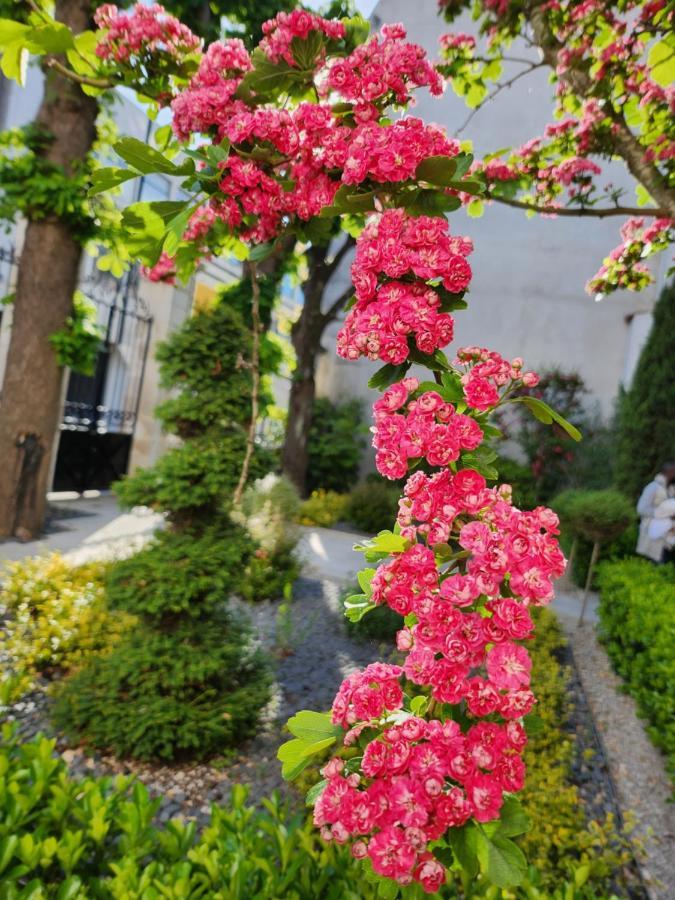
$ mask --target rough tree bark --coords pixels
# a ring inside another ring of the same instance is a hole
[[[289,398],[285,440],[282,452],[282,469],[299,490],[302,496],[306,496],[306,481],[308,465],[308,439],[316,390],[315,381],[316,364],[321,347],[321,339],[327,325],[337,317],[347,299],[353,292],[351,286],[334,301],[328,310],[322,311],[324,294],[330,279],[355,241],[348,236],[330,261],[328,246],[311,246],[307,252],[309,276],[302,286],[303,306],[299,317],[292,327],[291,338],[296,356],[296,368],[293,374]]]
[[[15,535],[24,540],[40,533],[44,518],[52,451],[58,427],[63,374],[49,341],[49,336],[63,327],[72,307],[73,294],[76,289],[82,248],[57,216],[28,223],[21,255],[14,302],[12,332],[0,402],[0,536]],[[71,174],[74,166],[85,159],[93,144],[98,106],[94,99],[83,94],[79,86],[52,71],[46,71],[44,93],[36,121],[52,138],[44,152],[45,158]],[[55,17],[77,33],[90,27],[91,0],[56,0]]]

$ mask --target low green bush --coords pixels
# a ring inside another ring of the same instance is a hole
[[[255,549],[255,544],[242,528],[234,526],[225,519],[201,533],[166,531],[160,532],[154,540],[138,553],[111,566],[106,579],[106,593],[109,607],[167,622],[169,627],[179,613],[189,619],[202,619],[225,603],[232,594],[238,592],[244,576],[244,569]]]
[[[594,541],[600,539],[599,561],[620,559],[634,555],[638,536],[638,525],[632,504],[621,494],[613,490],[589,491],[578,489],[567,489],[551,499],[551,506],[560,518],[564,551],[569,554],[575,540],[576,546],[572,564],[571,577],[577,585],[585,585]],[[592,587],[597,587],[597,570],[593,577]]]
[[[330,528],[338,522],[346,518],[350,495],[322,489],[312,491],[309,498],[302,503],[299,512],[299,522],[303,525],[325,527]]]
[[[74,567],[57,552],[48,556],[30,558],[8,564],[1,574],[0,609],[4,611],[5,620],[0,631],[0,652],[7,668],[22,676],[22,687],[27,689],[36,675],[49,677],[66,673],[79,667],[92,655],[109,652],[136,620],[125,612],[109,610],[104,591],[105,566],[99,562]]]
[[[209,434],[195,438],[169,450],[152,467],[137,469],[132,475],[124,477],[114,485],[114,490],[123,507],[146,506],[168,514],[171,521],[180,525],[189,526],[201,520],[207,520],[229,506],[234,489],[239,479],[246,442],[244,431],[234,429],[222,430],[216,435]],[[256,447],[251,465],[250,478],[262,477],[274,465],[273,452]]]
[[[385,483],[381,480],[367,481],[353,489],[349,496],[349,502],[346,515],[349,522],[359,530],[369,533],[375,533],[393,526],[398,510],[398,501],[401,493],[398,487]]]
[[[252,601],[273,600],[288,596],[300,571],[300,565],[293,553],[299,536],[296,522],[300,506],[299,496],[294,486],[287,478],[270,473],[247,487],[243,496],[241,506],[233,515],[233,519],[243,525],[256,544],[256,549],[249,558],[237,590],[244,599]]]
[[[187,757],[205,758],[243,741],[254,732],[261,710],[269,698],[270,673],[264,657],[252,644],[247,624],[227,612],[227,600],[246,578],[245,564],[250,560],[254,544],[248,534],[224,518],[201,533],[164,531],[142,552],[112,566],[107,579],[108,604],[139,616],[137,627],[106,656],[93,661],[59,685],[54,710],[55,723],[72,739],[115,754],[145,759]]]
[[[493,464],[499,473],[498,484],[506,483],[511,485],[514,504],[521,509],[532,509],[537,506],[539,502],[536,491],[536,479],[529,466],[507,457],[499,457]]]
[[[600,606],[600,637],[617,672],[623,679],[630,694],[635,698],[640,712],[648,721],[648,732],[653,741],[666,754],[669,772],[675,783],[675,626],[673,622],[673,610],[675,606],[675,565],[656,566],[647,560],[634,559],[603,563],[599,568]]]
[[[276,797],[264,800],[261,810],[248,805],[246,788],[235,784],[226,807],[213,807],[208,825],[198,830],[194,822],[175,819],[160,827],[156,822],[159,799],[151,799],[144,785],[129,778],[71,778],[63,761],[54,754],[54,742],[41,737],[21,746],[6,727],[0,751],[0,897],[39,900],[156,900],[199,900],[375,900],[378,889],[364,878],[363,869],[345,847],[324,843],[304,812],[293,812]],[[590,900],[609,893],[598,894],[583,867],[576,867],[572,881],[560,881],[550,890],[543,887],[539,875],[531,869],[526,884],[504,892],[477,879],[463,887],[457,882],[446,885],[437,896],[450,900],[467,899]],[[419,889],[408,888],[386,895],[393,899],[422,900]]]
[[[396,634],[403,626],[403,618],[386,604],[382,604],[371,610],[358,621],[346,620],[347,630],[352,636],[362,640],[391,643],[395,642]],[[350,587],[345,589],[342,595],[342,602],[351,595],[360,594],[362,589],[356,582]]]
[[[4,898],[33,898],[122,900],[149,900],[153,898],[235,900],[290,898],[297,900],[371,900],[375,893],[360,884],[361,871],[346,849],[323,843],[303,813],[293,814],[274,797],[264,802],[264,810],[255,810],[246,803],[246,789],[235,784],[227,808],[213,808],[210,823],[199,832],[194,823],[177,819],[160,828],[153,822],[160,800],[151,800],[144,785],[126,778],[70,779],[63,761],[54,756],[54,742],[41,738],[22,746],[5,730],[0,755],[0,895]]]
[[[147,760],[158,759],[209,758],[239,744],[255,733],[261,710],[269,698],[270,675],[264,656],[253,647],[247,627],[224,613],[210,615],[208,622],[179,622],[173,630],[165,631],[139,626],[108,655],[95,660],[60,685],[53,708],[54,722],[70,739],[119,756]]]
[[[534,610],[536,628],[535,639],[528,648],[532,661],[532,688],[537,698],[535,710],[538,728],[530,730],[529,742],[523,757],[527,768],[525,788],[519,795],[524,809],[532,819],[533,827],[519,840],[529,863],[538,871],[538,884],[544,891],[543,896],[555,896],[555,889],[568,880],[580,881],[596,892],[593,896],[609,897],[609,882],[631,858],[627,840],[619,834],[611,813],[604,821],[587,821],[579,789],[572,782],[572,766],[575,752],[574,737],[564,729],[571,710],[571,701],[568,691],[569,673],[559,660],[565,641],[558,620],[549,609]]]
[[[314,402],[308,440],[308,453],[307,488],[310,492],[319,489],[341,491],[348,489],[357,481],[360,462],[368,429],[362,424],[362,409],[360,400],[352,400],[342,403],[335,403],[326,398],[317,398]]]

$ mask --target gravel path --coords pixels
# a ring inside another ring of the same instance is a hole
[[[665,772],[663,757],[650,741],[637,714],[634,701],[621,691],[621,681],[611,668],[607,656],[598,642],[593,628],[589,624],[579,628],[566,622],[566,628],[577,671],[602,743],[605,756],[623,815],[633,817],[636,823],[635,834],[644,844],[645,853],[640,865],[642,877],[653,900],[675,900],[675,808],[670,802],[671,784]]]
[[[301,578],[296,583],[288,620],[277,602],[243,606],[244,612],[251,615],[262,645],[277,656],[276,679],[273,698],[264,713],[262,728],[256,737],[232,758],[213,763],[174,765],[145,764],[98,755],[88,755],[80,748],[69,748],[59,735],[55,735],[48,718],[48,698],[43,691],[36,691],[14,707],[11,716],[17,723],[22,739],[28,740],[40,731],[57,738],[57,745],[74,775],[134,774],[146,784],[152,793],[166,798],[159,815],[163,821],[177,815],[207,820],[211,803],[226,803],[232,783],[249,785],[251,801],[256,801],[276,790],[297,800],[298,794],[282,781],[276,754],[278,746],[290,736],[281,730],[287,719],[302,708],[321,710],[329,708],[340,683],[350,672],[375,660],[380,654],[376,644],[353,640],[347,633],[340,605],[340,586],[332,581]]]

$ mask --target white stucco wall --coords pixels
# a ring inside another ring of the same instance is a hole
[[[527,218],[522,212],[493,204],[480,219],[471,219],[461,210],[449,217],[452,230],[472,237],[476,249],[471,258],[474,275],[468,297],[469,309],[456,315],[456,345],[481,344],[509,356],[522,355],[528,366],[540,369],[555,366],[579,372],[605,414],[609,413],[624,371],[630,371],[629,355],[634,359],[645,333],[634,328],[628,348],[630,316],[648,313],[657,294],[654,288],[639,294],[620,292],[599,303],[585,293],[584,283],[599,267],[604,256],[619,242],[620,217],[603,220]],[[551,91],[544,68],[518,82],[475,115],[460,137],[473,141],[477,156],[502,147],[519,145],[539,134],[552,119]],[[373,13],[374,24],[403,21],[410,39],[424,46],[435,59],[440,35],[451,28],[437,16],[437,0],[380,0]],[[368,374],[378,367],[367,362],[345,363],[334,354],[336,325],[323,341],[328,351],[320,362],[319,389],[323,394],[372,396],[365,386]],[[418,106],[410,113],[441,125],[452,135],[466,119],[469,111],[450,89],[438,100],[420,90]],[[620,166],[611,170],[614,182],[631,186]],[[451,29],[475,33],[475,24],[468,18]],[[513,54],[532,52],[514,47]]]

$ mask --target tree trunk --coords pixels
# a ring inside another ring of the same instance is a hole
[[[282,454],[282,470],[296,486],[302,496],[306,496],[306,481],[308,465],[308,443],[315,392],[315,378],[316,360],[321,347],[321,338],[328,319],[320,312],[327,280],[325,261],[327,248],[313,247],[308,252],[309,277],[303,286],[304,302],[300,316],[292,328],[291,337],[296,356],[296,366],[291,383],[285,439]]]
[[[64,327],[77,285],[82,248],[57,216],[28,223],[21,255],[14,304],[11,338],[0,402],[0,536],[15,535],[23,540],[35,537],[41,530],[44,517],[52,451],[59,422],[63,373],[49,341],[50,335]],[[70,173],[86,158],[93,144],[98,106],[94,99],[83,94],[79,87],[52,71],[46,71],[43,97],[36,121],[53,137],[44,151],[45,158]],[[57,0],[54,16],[77,33],[90,27],[90,0]]]

